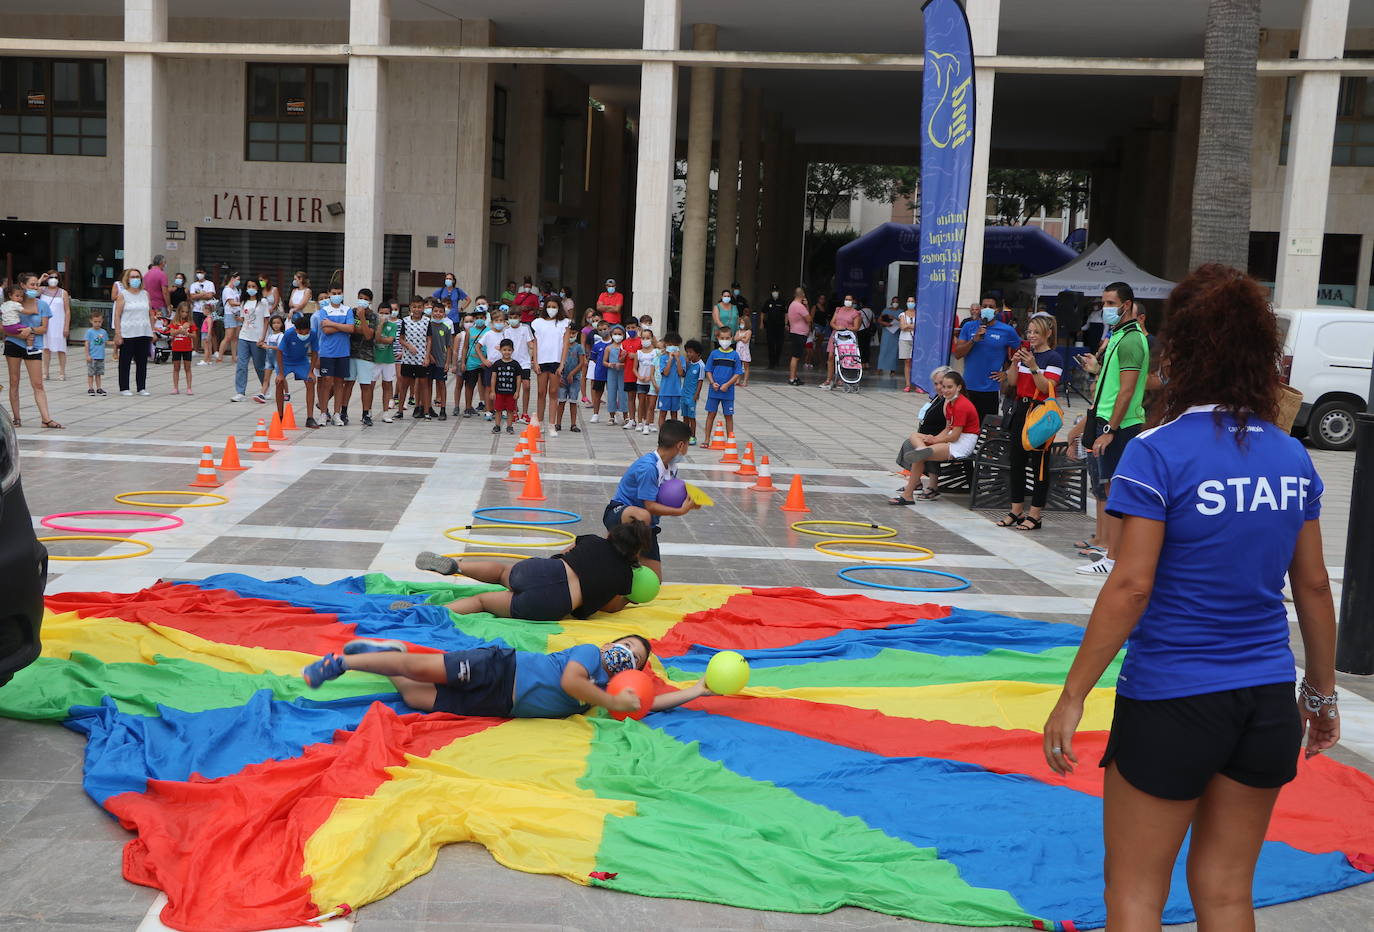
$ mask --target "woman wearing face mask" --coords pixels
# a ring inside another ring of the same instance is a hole
[[[857,339],[861,326],[862,317],[852,294],[845,294],[843,306],[835,310],[832,316],[830,328],[831,332],[827,342],[827,379],[820,387],[824,389],[833,387],[834,379],[834,331],[849,330]]]
[[[15,280],[24,290],[19,322],[26,328],[17,334],[5,335],[4,350],[9,379],[9,396],[13,427],[22,427],[20,416],[19,387],[21,365],[28,377],[44,429],[61,429],[62,425],[51,418],[41,372],[43,343],[43,335],[50,329],[50,312],[46,304],[40,301],[40,278],[32,273],[22,273]]]
[[[898,336],[898,359],[902,361],[903,391],[908,393],[912,391],[911,378],[911,363],[914,347],[914,330],[916,310],[916,302],[914,296],[906,298],[905,307],[898,318],[899,331]]]
[[[571,323],[563,309],[560,299],[554,296],[545,300],[542,315],[531,323],[535,346],[535,362],[537,367],[536,414],[541,424],[548,423],[556,411],[560,369],[567,351],[567,333]],[[558,430],[556,424],[550,427],[551,437],[557,438]]]
[[[183,303],[187,302],[188,298],[186,276],[179,272],[173,276],[171,286],[169,290],[169,302],[167,310],[168,317],[175,317],[175,311]]]
[[[734,304],[733,295],[731,289],[724,289],[720,298],[713,308],[712,316],[715,328],[727,327],[733,335],[738,328],[739,310]]]
[[[259,288],[259,306],[262,318],[264,322],[276,313],[280,303],[280,290],[267,274],[259,274],[257,281]]]
[[[42,276],[39,300],[47,306],[51,314],[51,319],[44,337],[43,360],[44,380],[51,380],[51,362],[54,354],[58,359],[60,381],[66,381],[67,339],[69,335],[71,322],[71,307],[70,296],[61,286],[60,274],[54,270],[50,270]]]
[[[565,316],[570,320],[574,320],[576,313],[576,302],[569,287],[565,286],[560,289],[559,297]]]
[[[226,349],[231,353],[231,359],[236,360],[240,322],[239,314],[241,305],[240,274],[232,271],[227,278],[221,293],[221,300],[224,318],[224,336],[215,355],[215,362],[222,362]]]
[[[200,353],[203,349],[206,357],[197,361],[198,366],[207,364],[210,354],[208,347],[208,340],[203,340],[202,334],[209,331],[205,326],[207,315],[211,314],[216,302],[214,298],[215,288],[212,282],[208,281],[204,267],[196,267],[194,274],[194,279],[187,288],[188,297],[191,301],[194,326],[195,352]]]
[[[246,395],[248,366],[252,365],[257,377],[257,384],[262,383],[266,369],[266,348],[261,344],[266,334],[266,302],[261,293],[258,280],[250,280],[246,285],[240,311],[239,344],[235,359],[235,393],[230,400],[236,402],[243,401]],[[259,395],[256,400],[265,404],[265,395]]]
[[[150,394],[146,388],[146,378],[156,316],[151,308],[149,295],[143,287],[142,274],[137,270],[126,270],[122,279],[122,288],[115,302],[112,321],[115,332],[114,342],[118,355],[118,379],[121,396],[131,396],[130,365],[134,365],[137,394],[146,396]]]
[[[313,300],[313,294],[308,277],[304,271],[297,271],[293,277],[293,283],[289,298],[289,307],[287,315],[288,320],[294,320],[297,314],[306,313],[306,305]]]

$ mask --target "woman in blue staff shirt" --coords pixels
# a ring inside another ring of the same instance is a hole
[[[1087,696],[1125,641],[1128,649],[1118,677],[1115,714],[1105,754],[1104,818],[1107,927],[1159,928],[1178,851],[1191,827],[1186,878],[1200,929],[1253,929],[1252,889],[1255,866],[1279,789],[1294,778],[1305,731],[1307,758],[1332,747],[1339,737],[1334,664],[1335,621],[1318,520],[1323,486],[1304,447],[1275,425],[1281,341],[1265,294],[1254,280],[1227,266],[1202,265],[1172,291],[1163,346],[1166,382],[1152,419],[1159,425],[1136,436],[1124,451],[1106,508],[1123,519],[1121,554],[1098,599],[1062,694],[1044,729],[1044,752],[1052,770],[1066,775],[1078,764],[1072,744]],[[1294,701],[1295,665],[1282,593],[1287,572],[1304,647],[1305,674]]]

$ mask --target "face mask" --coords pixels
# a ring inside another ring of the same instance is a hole
[[[624,333],[616,333],[612,335],[612,340],[617,343],[623,341],[624,337]]]
[[[638,335],[638,331],[635,329],[630,329],[626,332],[628,337],[634,337]]]
[[[205,277],[205,273],[196,273],[196,279],[199,281],[203,281]]]
[[[603,667],[612,675],[635,668],[636,663],[634,654],[626,645],[616,643],[606,648],[602,653]]]
[[[676,354],[680,352],[680,346],[674,345],[669,345],[666,347],[666,351],[671,354]]]
[[[728,349],[733,343],[733,341],[729,339],[719,339],[718,343],[722,349]]]
[[[36,289],[26,289],[25,292],[26,297],[31,299],[39,297],[39,291]],[[131,280],[131,285],[137,288],[138,280]]]
[[[174,281],[175,284],[179,286],[183,285],[185,281],[183,277],[178,276]],[[50,286],[56,286],[56,279],[50,279],[49,282]]]
[[[445,286],[451,288],[455,285],[455,280],[451,278],[445,278]]]
[[[259,279],[259,284],[260,286],[265,288],[267,285],[267,280],[265,279]]]
[[[343,295],[330,295],[329,298],[330,303],[335,306],[340,306],[343,302]]]
[[[251,297],[258,295],[258,290],[255,288],[248,288],[247,291],[247,295]]]
[[[616,286],[611,285],[606,286],[606,290],[608,294],[613,294],[616,290]]]
[[[779,298],[779,292],[775,291],[774,291],[772,292],[771,293],[771,298],[775,300]]]
[[[733,294],[737,296],[740,294],[740,289],[733,289]]]
[[[848,299],[844,301],[845,308],[846,307],[853,307],[853,301]]]
[[[914,310],[916,307],[916,302],[912,301],[905,302],[907,310]]]
[[[479,304],[475,307],[479,313],[484,314],[489,310],[489,306],[486,304]]]
[[[130,281],[130,287],[136,289],[141,287],[142,282],[141,278],[132,278]],[[36,296],[36,292],[34,292],[34,296]]]
[[[48,286],[55,288],[59,286],[59,280],[54,277],[48,279],[47,282]]]
[[[995,317],[995,309],[989,308],[982,308],[980,314],[982,321],[992,321]]]
[[[492,324],[492,328],[496,331],[502,331],[506,328],[506,324],[503,322],[497,322]]]
[[[731,296],[727,294],[722,296],[720,300],[724,304],[730,304],[732,299]]]
[[[365,309],[370,308],[371,301],[364,299],[358,299],[358,307]]]
[[[558,308],[546,308],[545,311],[546,315],[550,318],[555,317],[558,312]]]
[[[1121,315],[1121,311],[1120,307],[1110,307],[1104,306],[1102,310],[1104,324],[1109,328],[1114,328],[1120,321]]]

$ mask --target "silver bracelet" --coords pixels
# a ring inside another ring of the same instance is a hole
[[[1325,717],[1332,719],[1338,716],[1337,707],[1338,697],[1336,693],[1328,695],[1322,693],[1312,686],[1304,676],[1299,686],[1298,692],[1299,700],[1308,711],[1316,715],[1321,715],[1322,709],[1326,707]]]

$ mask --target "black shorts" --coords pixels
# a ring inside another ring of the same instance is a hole
[[[429,376],[429,367],[425,365],[407,364],[400,364],[400,376],[409,379],[427,379]]]
[[[437,364],[432,364],[427,367],[428,371],[428,378],[437,382],[447,382],[447,371],[445,367]]]
[[[205,317],[204,312],[194,311],[192,313],[197,333],[200,333]]]
[[[491,646],[467,650],[450,651],[443,654],[447,681],[436,685],[434,711],[461,715],[502,717],[509,716],[512,707],[516,665],[515,651],[509,648]]]
[[[556,373],[559,367],[559,363],[555,362],[545,362],[539,364],[539,371],[542,373]]]
[[[807,334],[798,334],[789,332],[787,336],[790,357],[799,359],[804,356]]]
[[[462,378],[464,386],[472,387],[476,386],[483,373],[482,369],[471,369],[463,371]]]
[[[1159,799],[1190,800],[1201,796],[1212,777],[1219,773],[1250,787],[1277,788],[1295,779],[1302,736],[1302,725],[1292,681],[1163,700],[1136,700],[1118,695],[1109,740],[1099,767],[1114,761],[1123,777],[1134,787]]]
[[[186,362],[190,362],[194,351],[186,350],[175,350],[171,352],[171,361],[176,362],[181,361]]]
[[[531,369],[527,368],[522,368],[521,373],[521,379],[524,381],[530,381],[531,377]]]
[[[624,382],[626,394],[636,394],[638,390],[637,382]]]
[[[603,392],[608,381],[604,379],[599,380],[593,379],[591,382],[592,389],[597,392]]]
[[[603,511],[603,525],[609,533],[622,522],[622,514],[627,505],[611,500]],[[658,525],[651,525],[652,532],[650,545],[641,554],[642,558],[661,562],[661,556],[658,539],[661,529]]]
[[[8,358],[31,359],[41,359],[41,350],[35,350],[30,352],[24,347],[19,346],[5,339],[4,346],[4,357]]]
[[[1103,498],[1107,493],[1107,487],[1114,475],[1128,442],[1142,431],[1143,425],[1139,424],[1128,427],[1124,427],[1114,432],[1114,438],[1097,462],[1098,485],[1093,490],[1096,497]],[[1094,441],[1100,436],[1107,423],[1095,419],[1093,437]],[[1085,444],[1091,449],[1092,443]]]
[[[572,610],[567,574],[567,565],[561,560],[553,558],[532,558],[517,562],[510,568],[509,585],[512,594],[510,616],[524,620],[553,622],[566,618]]]

